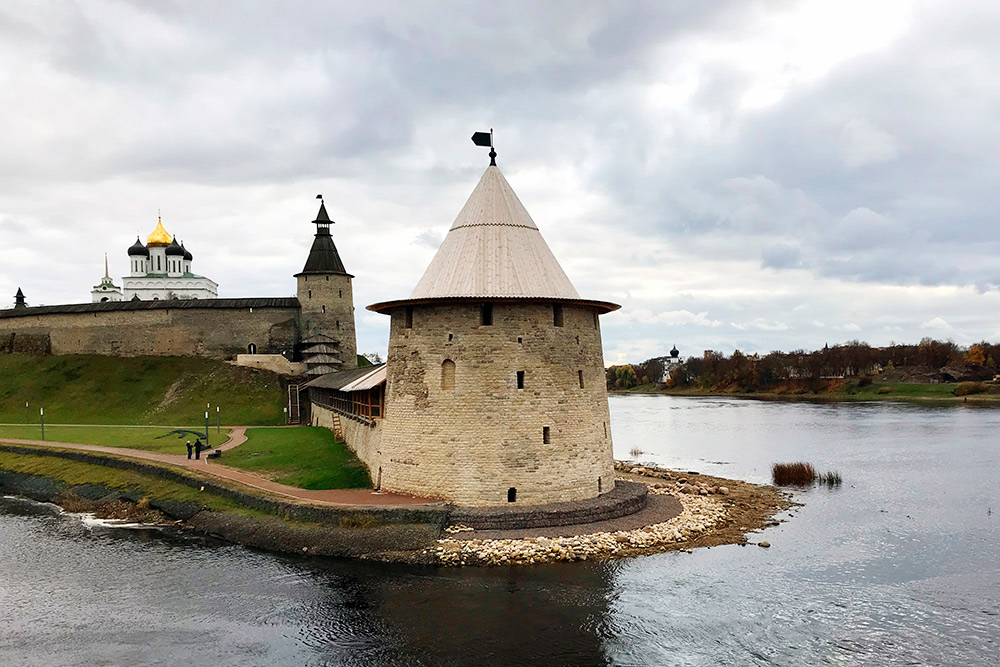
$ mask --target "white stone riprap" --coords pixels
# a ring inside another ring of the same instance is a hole
[[[583,560],[603,560],[635,555],[640,551],[653,552],[674,549],[724,522],[728,516],[723,500],[717,496],[700,495],[696,492],[681,499],[683,510],[679,515],[665,522],[631,530],[597,533],[568,537],[483,540],[457,540],[448,538],[437,541],[435,556],[437,563],[450,566],[471,565],[514,565]],[[650,492],[654,494],[676,493],[672,489],[650,487]]]

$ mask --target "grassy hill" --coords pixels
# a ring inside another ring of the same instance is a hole
[[[0,354],[0,423],[38,423],[39,407],[44,407],[46,424],[121,424],[204,425],[205,404],[211,403],[211,422],[214,427],[216,406],[220,406],[222,424],[270,425],[283,423],[287,394],[281,376],[269,372],[239,367],[217,360],[182,357],[146,357],[126,358],[80,355],[38,357]]]

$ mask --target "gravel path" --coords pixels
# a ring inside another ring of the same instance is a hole
[[[188,460],[185,454],[172,455],[127,448],[46,441],[0,438],[0,442],[21,445],[28,445],[102,453],[183,467],[287,498],[325,506],[377,505],[381,506],[435,504],[433,500],[400,494],[378,492],[367,489],[307,490],[278,483],[258,475],[226,466],[206,458]],[[214,449],[226,451],[246,442],[246,427],[232,427],[229,440]]]
[[[451,540],[474,540],[519,539],[534,537],[569,537],[594,533],[633,530],[647,526],[665,522],[681,513],[683,509],[681,502],[675,497],[668,495],[654,495],[650,494],[645,508],[633,514],[615,519],[575,525],[513,530],[483,530],[465,531],[449,535]]]

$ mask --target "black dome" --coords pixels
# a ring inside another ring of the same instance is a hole
[[[191,253],[186,249],[183,243],[181,243],[181,247],[184,252],[183,256],[185,261],[192,261],[193,257]]]
[[[678,357],[680,353],[678,349],[677,349],[675,345],[670,351],[670,356],[674,358]]]
[[[149,257],[149,251],[147,247],[143,245],[138,237],[137,238],[136,243],[128,249],[128,256],[142,256]]]
[[[184,250],[177,241],[175,237],[165,251],[165,254],[169,256],[184,256]]]

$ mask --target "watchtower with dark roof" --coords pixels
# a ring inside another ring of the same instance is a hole
[[[320,334],[332,340],[336,351],[327,353],[334,370],[345,370],[357,367],[357,355],[352,284],[353,275],[347,273],[329,229],[334,222],[330,218],[322,201],[315,221],[316,231],[313,243],[302,271],[296,274],[297,282],[297,295],[301,305],[300,326],[302,339],[309,339]]]

